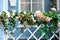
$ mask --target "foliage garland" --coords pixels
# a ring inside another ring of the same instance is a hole
[[[34,25],[38,25],[39,27],[40,24],[44,24],[44,27],[41,27],[41,29],[39,29],[39,31],[41,34],[46,33],[49,31],[50,31],[55,34],[56,34],[57,26],[58,21],[60,21],[60,15],[59,17],[60,14],[57,12],[50,11],[48,12],[43,12],[37,11],[34,13],[33,13],[30,11],[26,11],[16,12],[15,10],[11,11],[9,11],[5,10],[5,11],[0,12],[0,24],[1,22],[4,26],[5,33],[7,29],[8,31],[8,26],[10,30],[14,30],[12,29],[15,28],[15,24],[17,20],[21,22],[19,23],[25,27],[22,27],[23,29],[21,29],[22,33],[24,29],[25,28],[29,25],[31,26]],[[47,38],[46,38],[47,40],[49,39]],[[45,36],[47,36],[46,34]],[[11,31],[11,33],[12,33],[12,32]]]

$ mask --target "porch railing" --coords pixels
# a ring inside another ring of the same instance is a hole
[[[26,30],[30,33],[29,37],[22,37],[23,33],[21,34],[17,37],[12,36],[9,31],[7,35],[5,35],[5,38],[4,36],[5,40],[11,39],[15,40],[22,39],[20,38],[24,39],[24,38],[28,40],[30,40],[33,36],[35,40],[40,40],[44,38],[42,37],[44,37],[46,33],[44,33],[38,38],[34,35],[41,27],[42,26],[43,27],[45,25],[41,24],[40,24],[39,28],[36,24],[34,27],[36,27],[35,31],[33,33],[29,28],[28,26],[24,31],[25,34]],[[55,37],[59,40],[59,37],[55,34],[54,34],[48,39],[51,40]],[[59,27],[56,31],[56,33],[58,33],[60,29]],[[13,32],[14,32],[18,29],[14,29]],[[26,35],[28,35],[27,33]],[[37,34],[36,33],[36,35],[37,35]],[[48,34],[47,33],[47,35],[48,35]]]

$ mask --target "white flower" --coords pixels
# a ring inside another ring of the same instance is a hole
[[[26,14],[26,11],[24,11],[24,14]]]
[[[36,22],[36,20],[33,20],[33,22]]]
[[[9,18],[11,16],[9,12],[8,14],[5,15]]]
[[[30,16],[33,17],[33,15]]]
[[[40,11],[35,11],[35,14],[40,13],[42,12]]]
[[[15,16],[15,13],[13,11],[12,16]]]
[[[0,16],[2,14],[0,11]]]
[[[6,32],[9,32],[7,29]]]
[[[18,13],[21,13],[22,11],[23,10],[19,10]]]
[[[12,16],[16,16],[15,15],[16,10],[12,10]]]
[[[52,11],[56,11],[56,8],[51,8]]]
[[[6,12],[7,15],[7,13],[10,14],[8,10],[3,11]]]
[[[21,28],[25,26],[23,25],[21,25],[21,24],[16,27]]]
[[[34,15],[35,17],[38,16],[42,15],[42,12],[40,11],[36,11]]]
[[[9,12],[10,11],[5,10],[7,18],[9,18],[11,16]]]
[[[8,21],[8,19],[5,19],[5,21]]]
[[[17,11],[13,9],[12,12],[16,12]]]
[[[31,14],[31,19],[35,20],[34,19],[34,16],[32,15]]]
[[[42,11],[35,11],[35,13],[40,13]]]

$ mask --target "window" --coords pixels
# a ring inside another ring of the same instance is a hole
[[[38,10],[43,11],[44,9],[44,1],[42,0],[19,0],[19,10],[27,11],[28,10],[32,10],[30,11],[34,12]]]

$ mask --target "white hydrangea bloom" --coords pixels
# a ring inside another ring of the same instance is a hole
[[[24,14],[26,14],[26,11],[24,11]]]
[[[8,19],[11,15],[9,13],[5,15],[9,16],[8,17]]]
[[[40,11],[35,11],[34,17],[35,15],[35,17],[42,14],[42,12]]]

